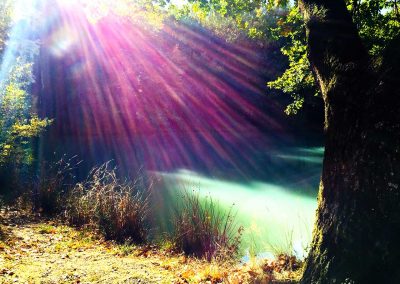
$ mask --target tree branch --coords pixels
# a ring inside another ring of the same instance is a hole
[[[324,97],[329,96],[330,89],[334,85],[341,84],[336,80],[347,80],[346,77],[352,74],[356,69],[365,68],[369,63],[369,56],[367,51],[363,45],[356,28],[354,24],[343,0],[299,0],[299,6],[306,20],[309,59],[320,85]],[[340,74],[344,75],[338,78]]]

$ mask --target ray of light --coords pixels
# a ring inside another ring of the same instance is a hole
[[[11,73],[13,69],[20,65],[31,62],[37,52],[37,48],[33,42],[34,38],[33,34],[35,33],[34,27],[34,23],[37,16],[37,10],[38,0],[18,0],[13,3],[12,11],[12,19],[11,28],[8,34],[8,38],[6,42],[6,47],[3,55],[2,56],[0,70],[0,87],[3,91],[5,83],[6,85],[10,79]]]
[[[55,8],[48,11],[53,19],[43,36],[44,45],[42,49],[41,70],[52,70],[47,74],[43,74],[48,92],[42,95],[49,104],[49,115],[58,117],[57,130],[52,131],[53,139],[63,138],[75,152],[95,155],[91,159],[104,160],[108,158],[117,159],[119,164],[134,168],[142,165],[149,170],[172,170],[178,168],[200,166],[203,171],[211,172],[216,168],[226,167],[241,174],[246,167],[251,171],[262,171],[254,160],[261,148],[268,148],[272,143],[263,131],[272,130],[277,137],[286,135],[285,130],[274,116],[280,110],[266,99],[260,99],[264,82],[257,72],[263,59],[255,53],[250,46],[229,44],[200,29],[183,24],[166,23],[162,29],[156,32],[127,18],[109,14],[95,22],[88,20],[84,5],[75,1],[66,5],[60,0]]]

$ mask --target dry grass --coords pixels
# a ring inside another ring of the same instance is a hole
[[[174,218],[174,233],[177,245],[186,255],[192,255],[200,258],[204,258],[210,261],[215,258],[236,257],[239,251],[241,236],[243,229],[241,226],[237,226],[232,208],[227,212],[223,212],[218,205],[214,202],[210,196],[206,196],[205,200],[201,200],[198,191],[190,192],[184,189],[182,197],[182,201],[175,213]]]
[[[110,169],[108,162],[99,167],[93,169],[85,182],[77,184],[70,193],[67,204],[66,216],[70,223],[79,226],[88,226],[98,230],[103,234],[106,239],[115,240],[122,243],[127,242],[142,243],[146,241],[147,236],[146,217],[147,219],[149,205],[143,189],[130,182],[118,180],[115,169]]]
[[[157,256],[141,257],[137,256],[141,250],[138,246],[127,248],[113,243],[104,241],[101,237],[90,232],[75,229],[56,222],[33,218],[30,220],[26,219],[22,222],[14,223],[15,216],[18,212],[11,212],[5,219],[7,224],[2,226],[7,235],[0,243],[0,283],[135,283],[139,280],[143,283],[179,283],[179,278],[175,276],[173,272],[159,268],[163,255]]]
[[[287,262],[278,259],[273,261],[252,261],[246,264],[241,264],[236,260],[223,261],[214,259],[210,262],[170,252],[153,245],[137,246],[126,244],[120,245],[103,239],[89,230],[78,230],[54,221],[48,221],[14,211],[0,212],[3,222],[4,235],[0,242],[0,283],[149,283],[227,283],[231,284],[250,283],[294,283],[299,276],[299,270],[289,272],[285,270]],[[271,271],[270,268],[279,269],[279,271]]]
[[[33,209],[38,212],[45,215],[53,216],[61,213],[64,207],[66,194],[71,187],[73,187],[73,182],[74,178],[73,171],[80,163],[75,156],[68,158],[64,155],[61,159],[54,163],[43,162],[41,165],[41,172],[38,180],[33,183],[32,196],[33,194]]]

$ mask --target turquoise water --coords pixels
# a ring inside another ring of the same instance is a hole
[[[320,167],[322,160],[323,148],[295,148],[291,149],[285,149],[280,153],[272,154],[283,166],[288,163],[299,170],[286,175],[280,184],[266,181],[249,180],[245,181],[209,177],[195,172],[183,169],[172,172],[158,172],[154,174],[158,179],[154,191],[163,195],[160,199],[161,216],[166,216],[165,212],[172,208],[180,191],[197,192],[203,198],[210,196],[219,203],[220,207],[226,210],[230,209],[232,205],[237,214],[237,223],[245,228],[243,235],[242,251],[245,256],[255,252],[268,257],[281,252],[292,253],[301,258],[305,256],[311,240],[311,236],[317,203],[316,198]],[[275,174],[273,180],[277,180]]]

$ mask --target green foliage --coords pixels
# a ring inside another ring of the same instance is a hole
[[[307,51],[305,25],[303,18],[297,6],[297,1],[269,1],[265,2],[244,0],[193,0],[179,8],[173,5],[168,5],[168,12],[176,19],[180,21],[194,21],[209,29],[219,36],[223,37],[229,41],[233,41],[244,38],[258,41],[263,44],[274,41],[281,47],[282,54],[287,57],[288,63],[285,70],[276,80],[267,83],[269,88],[278,90],[291,96],[293,101],[287,107],[285,111],[288,114],[295,114],[299,111],[309,96],[320,96],[307,56]],[[376,65],[380,64],[382,55],[389,42],[400,33],[400,17],[398,1],[380,0],[345,0],[363,41],[373,58]]]
[[[283,55],[287,56],[289,63],[288,67],[281,76],[274,81],[267,83],[270,88],[278,89],[290,95],[293,99],[293,103],[290,104],[285,111],[288,114],[295,114],[301,109],[306,95],[312,93],[318,96],[319,92],[314,79],[307,57],[307,52],[304,21],[297,7],[293,7],[287,6],[288,13],[281,18],[278,22],[278,27],[273,30],[276,40],[284,39],[284,43],[281,50]],[[373,57],[376,64],[379,65],[384,51],[388,45],[400,32],[400,22],[399,5],[396,1],[376,0],[346,0],[347,6],[358,29],[360,35],[365,45]]]
[[[305,32],[304,23],[297,7],[289,8],[289,1],[270,1],[266,2],[256,1],[237,0],[231,1],[224,0],[222,1],[215,0],[213,1],[191,1],[181,9],[173,6],[169,8],[170,13],[178,20],[193,20],[212,31],[215,34],[224,38],[228,41],[235,41],[241,39],[251,40],[257,42],[262,46],[266,45],[274,41],[280,46],[283,54],[288,57],[289,65],[282,75],[274,81],[268,83],[269,88],[277,89],[292,96],[293,102],[286,109],[286,114],[295,114],[302,107],[304,100],[304,91],[314,94],[318,94],[307,57],[305,38]]]
[[[280,10],[274,8],[270,9],[268,5],[261,1],[226,0],[216,1],[204,1],[198,0],[196,1],[190,1],[182,6],[168,5],[167,10],[168,14],[173,18],[179,21],[190,22],[195,22],[210,30],[216,35],[230,42],[233,42],[242,39],[250,39],[261,43],[265,43],[271,38],[270,27],[275,27]]]
[[[400,14],[399,12],[400,6],[398,1],[378,0],[363,0],[361,1],[347,0],[347,6],[353,17],[353,19],[357,26],[359,33],[371,55],[378,57],[381,57],[389,42],[400,33]]]
[[[31,112],[31,106],[30,95],[26,90],[33,81],[31,70],[33,64],[29,63],[25,63],[21,60],[18,60],[12,69],[6,82],[2,82],[4,87],[0,91],[0,127],[1,131],[0,136],[0,165],[12,161],[14,165],[23,164],[30,164],[33,159],[30,144],[30,139],[39,135],[45,128],[51,124],[51,120],[47,119],[40,119],[35,113]]]
[[[267,83],[268,87],[281,90],[292,97],[293,101],[292,103],[288,105],[285,111],[287,115],[295,114],[302,108],[304,101],[303,90],[313,90],[316,96],[319,93],[315,87],[315,83],[313,75],[310,68],[310,64],[307,57],[307,49],[305,39],[305,28],[303,19],[298,8],[294,6],[289,12],[278,21],[277,28],[271,30],[272,31],[276,41],[284,37],[284,44],[280,51],[288,58],[289,65],[282,75],[274,81]]]
[[[32,164],[33,158],[30,142],[32,138],[39,136],[42,131],[51,124],[51,120],[47,119],[40,119],[36,113],[32,112],[32,101],[29,89],[34,80],[32,72],[32,55],[36,54],[38,50],[38,46],[36,42],[33,41],[24,43],[16,53],[20,55],[12,60],[11,64],[2,64],[4,74],[0,81],[0,166],[6,164],[12,164],[15,168],[22,164]],[[11,24],[10,5],[8,1],[0,2],[0,10],[6,10],[4,15],[0,16],[0,51],[6,40],[6,34]],[[7,45],[12,46],[14,43],[10,40]]]

